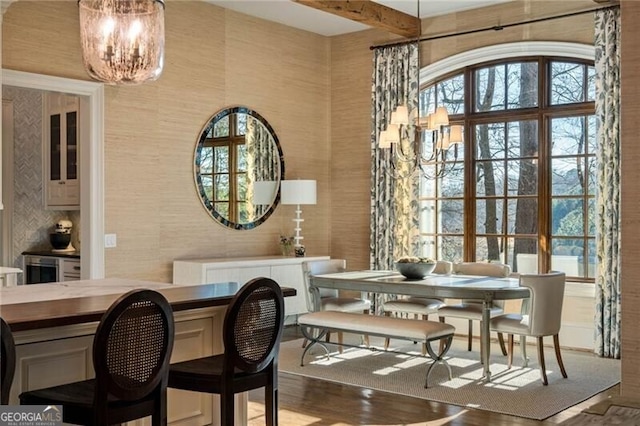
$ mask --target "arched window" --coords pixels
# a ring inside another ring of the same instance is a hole
[[[447,107],[451,125],[463,125],[465,143],[451,146],[443,158],[423,164],[427,177],[422,178],[420,185],[421,236],[424,256],[456,261],[498,261],[510,264],[515,272],[532,273],[554,270],[564,271],[570,278],[592,281],[595,273],[595,153],[596,143],[594,61],[566,57],[526,56],[468,65],[422,87],[420,108],[422,116],[435,111],[436,107]],[[423,136],[424,150],[428,153],[439,133],[435,131]],[[442,169],[446,172],[442,177],[429,178]]]

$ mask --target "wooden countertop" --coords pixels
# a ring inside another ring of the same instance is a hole
[[[112,278],[108,279],[74,281],[70,282],[28,285],[0,289],[0,314],[10,326],[13,332],[99,321],[104,313],[118,297],[133,289],[144,288],[156,290],[163,294],[171,304],[174,311],[178,311],[208,307],[227,305],[240,287],[237,283],[222,283],[199,285],[177,285],[125,279]],[[285,297],[296,295],[296,289],[282,287]]]

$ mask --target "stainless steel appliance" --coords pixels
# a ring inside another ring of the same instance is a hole
[[[35,284],[62,281],[59,279],[60,263],[60,259],[55,257],[36,256],[30,255],[24,255],[24,274],[25,284]]]

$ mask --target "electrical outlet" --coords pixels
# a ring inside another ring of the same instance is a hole
[[[105,234],[104,247],[107,248],[114,248],[118,245],[117,244],[116,234]]]

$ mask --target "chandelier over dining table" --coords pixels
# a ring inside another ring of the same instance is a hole
[[[386,126],[378,135],[378,149],[390,150],[389,161],[389,167],[384,170],[395,178],[406,178],[418,172],[427,179],[435,179],[444,177],[453,168],[458,159],[458,146],[464,143],[463,131],[464,127],[460,125],[450,125],[449,114],[445,106],[437,104],[431,106],[432,111],[425,116],[421,115],[422,98],[420,80],[420,42],[422,38],[422,27],[420,23],[420,35],[412,42],[417,42],[417,60],[418,68],[416,77],[417,83],[417,98],[416,107],[410,111],[410,101],[399,99],[386,122]],[[420,0],[416,0],[416,17],[421,20],[421,13]],[[431,136],[431,150],[427,152],[427,140]],[[449,156],[451,151],[453,159]]]
[[[463,125],[450,125],[447,107],[440,106],[424,117],[420,117],[419,108],[417,119],[411,121],[408,106],[402,103],[392,112],[386,128],[380,132],[378,140],[378,147],[382,149],[389,149],[391,153],[391,172],[398,177],[405,177],[418,171],[426,178],[431,179],[444,177],[453,167],[458,160],[458,145],[464,144]],[[432,140],[432,145],[429,153],[425,156],[425,145],[429,136]]]

